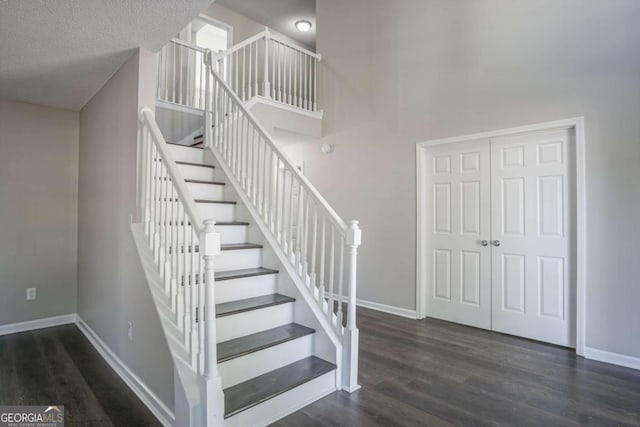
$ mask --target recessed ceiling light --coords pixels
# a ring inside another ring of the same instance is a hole
[[[311,29],[312,25],[310,21],[306,20],[300,20],[295,23],[295,25],[296,29],[301,32],[307,32]]]

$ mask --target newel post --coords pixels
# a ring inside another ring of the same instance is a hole
[[[208,219],[204,221],[204,227],[199,238],[201,254],[204,260],[204,273],[205,299],[204,303],[205,347],[203,378],[204,382],[202,389],[202,401],[203,411],[207,426],[222,426],[224,418],[224,397],[221,380],[217,367],[217,359],[215,309],[215,299],[214,286],[215,282],[214,267],[214,258],[220,254],[220,235],[215,229],[215,220]]]
[[[204,53],[205,77],[205,97],[204,120],[204,146],[212,145],[212,113],[211,102],[212,92],[211,83],[212,61],[212,53],[210,49],[206,49]]]
[[[266,98],[271,98],[270,82],[269,77],[269,44],[271,36],[270,35],[270,31],[268,27],[265,27],[265,36],[264,40],[265,40],[264,56],[263,87],[263,96]]]
[[[352,392],[360,388],[358,381],[358,361],[359,331],[356,325],[357,278],[357,250],[361,243],[361,231],[358,225],[358,221],[355,220],[350,222],[346,237],[346,242],[349,258],[348,289],[348,301],[347,324],[343,339],[343,349],[342,388],[348,392]]]

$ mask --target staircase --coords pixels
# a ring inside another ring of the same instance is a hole
[[[140,111],[141,133],[139,156],[139,221],[131,226],[139,254],[176,366],[175,426],[261,426],[273,422],[338,389],[354,391],[357,385],[356,258],[361,235],[355,220],[347,226],[299,171],[295,168],[248,109],[246,103],[213,68],[210,52],[203,52],[205,90],[196,96],[204,111],[204,135],[194,146],[169,144],[165,140],[149,108]],[[315,109],[315,102],[299,102],[307,108]],[[256,60],[256,65],[266,71],[267,66]],[[267,33],[264,49],[272,42]],[[267,53],[259,58],[273,58]]]

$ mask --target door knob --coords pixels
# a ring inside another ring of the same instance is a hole
[[[492,243],[493,246],[497,246],[496,247],[501,245],[501,244],[500,240],[493,240]]]
[[[486,247],[487,245],[488,247],[489,242],[486,240],[482,240],[480,243],[481,245]]]

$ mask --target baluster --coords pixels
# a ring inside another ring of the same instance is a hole
[[[238,51],[234,51],[229,55],[231,66],[230,74],[231,74],[230,78],[232,83],[230,86],[233,92],[237,94],[238,78]]]
[[[289,221],[287,231],[289,235],[289,260],[295,264],[295,259],[291,260],[292,256],[295,256],[294,247],[293,226],[294,216],[294,205],[293,200],[294,186],[293,173],[289,172],[290,189],[289,194]]]
[[[148,129],[145,125],[142,125],[142,135],[143,147],[142,151],[143,161],[143,169],[142,174],[143,180],[142,187],[143,213],[142,211],[144,226],[144,232],[146,237],[148,238],[150,230],[149,224],[150,218],[149,202],[150,186],[150,178],[152,167],[151,162],[150,145],[152,142],[149,134]]]
[[[297,184],[298,198],[298,205],[296,227],[296,273],[301,274],[301,245],[303,213],[303,208],[302,189],[298,182]]]
[[[259,95],[259,79],[258,75],[259,71],[259,41],[255,41],[255,84],[254,93],[256,96]]]
[[[268,147],[265,140],[261,138],[262,154],[260,162],[262,168],[261,173],[261,204],[262,212],[261,210],[262,217],[266,223],[266,218],[268,214],[267,209],[268,182],[267,175],[267,151]]]
[[[320,251],[319,286],[321,298],[319,301],[324,302],[325,294],[325,260],[326,250],[325,246],[326,228],[325,216],[323,214],[321,224],[321,236]],[[321,307],[324,313],[325,312],[323,304],[321,302]]]
[[[301,72],[303,83],[302,87],[301,104],[301,108],[305,109],[306,100],[307,96],[306,92],[307,88],[307,63],[308,55],[307,55],[303,53],[302,56],[302,67]]]
[[[248,158],[247,153],[248,126],[248,122],[246,119],[243,121],[242,134],[240,143],[242,149],[240,163],[240,172],[238,178],[240,184],[245,191],[247,190],[247,162]]]
[[[278,75],[278,79],[277,77],[278,85],[278,98],[277,100],[281,102],[282,100],[282,71],[281,73],[282,68],[281,63],[282,63],[281,58],[281,44],[277,42],[273,41],[277,47],[277,53]]]
[[[252,93],[253,83],[252,85],[253,70],[252,66],[253,60],[253,47],[254,43],[252,43],[248,46],[249,52],[249,69],[248,90],[248,99],[252,99]],[[257,69],[257,65],[256,63],[256,67]]]
[[[280,166],[280,160],[277,154],[274,153],[275,161],[275,210],[273,219],[274,227],[276,235],[276,241],[282,245],[280,223],[280,172],[279,174]]]
[[[158,251],[158,264],[160,267],[160,273],[165,285],[165,290],[170,296],[170,291],[169,284],[164,276],[165,270],[164,266],[165,258],[164,247],[165,249],[165,240],[164,236],[165,230],[164,223],[165,213],[163,200],[164,196],[164,189],[163,180],[165,172],[164,164],[163,162],[160,171],[160,176],[155,179],[159,179],[159,192],[158,196],[159,200],[159,223],[158,228],[159,232]]]
[[[328,306],[330,310],[328,314],[329,314],[329,319],[333,322],[332,316],[334,313],[335,308],[334,305],[334,277],[335,273],[334,269],[335,265],[335,230],[333,224],[331,227],[331,239],[330,254],[329,277],[329,295]]]
[[[197,291],[197,287],[192,278],[191,259],[191,253],[188,249],[191,245],[192,236],[191,225],[185,211],[182,224],[183,232],[183,249],[182,254],[184,271],[183,274],[183,285],[187,288],[187,292],[190,296],[189,316],[190,318],[190,354],[192,367],[196,370],[198,369],[197,359],[198,351],[198,345],[197,314],[198,306]]]
[[[242,74],[242,96],[241,98],[243,102],[247,102],[245,101],[247,100],[245,86],[246,88],[246,74],[245,76],[246,70],[246,47],[242,49],[242,61],[243,65]]]
[[[177,56],[176,60],[177,70],[177,103],[181,104],[183,103],[182,98],[183,93],[182,68],[182,49],[180,46],[176,46],[177,50]]]
[[[176,82],[177,78],[176,73],[177,70],[176,65],[176,53],[177,49],[176,45],[172,42],[172,53],[170,57],[171,77],[170,83],[172,92],[171,101],[175,103],[176,99]]]
[[[314,208],[312,224],[311,258],[310,279],[311,285],[315,288],[317,287],[316,282],[316,271],[317,239],[317,206],[314,202]],[[322,292],[317,300],[322,302],[320,306],[322,309],[322,303],[324,296]]]
[[[285,57],[285,65],[286,73],[285,73],[287,77],[285,83],[286,90],[286,94],[285,103],[291,104],[291,95],[292,89],[291,85],[292,81],[291,76],[292,78],[291,65],[291,53],[290,49],[285,49],[286,54]]]
[[[191,302],[190,289],[185,282],[184,277],[184,269],[182,253],[178,251],[175,251],[176,259],[176,265],[175,276],[179,287],[181,288],[183,296],[182,312],[184,329],[184,343],[188,350],[189,349],[191,340],[190,334],[191,330],[190,313]],[[176,246],[181,246],[183,249],[186,244],[185,240],[182,235],[183,227],[183,223],[186,219],[182,202],[178,201],[176,208],[176,215],[173,221],[176,239]]]
[[[157,155],[155,144],[150,144],[151,146],[153,163],[153,171],[150,179],[152,182],[152,190],[149,196],[151,212],[150,231],[149,242],[154,254],[154,261],[157,262],[157,252],[156,250],[157,246],[156,242],[157,236],[157,225],[156,221],[157,213],[157,187],[158,181],[157,179],[159,172],[160,163]]]
[[[292,101],[292,105],[297,106],[298,90],[298,74],[297,70],[298,66],[298,54],[297,50],[293,49],[290,51],[292,52],[293,60],[293,78],[294,82],[293,87]]]
[[[302,276],[305,284],[308,286],[312,283],[307,283],[307,278],[309,265],[308,252],[308,245],[309,223],[309,207],[312,200],[306,196],[304,201],[305,209],[303,220],[303,253],[302,257],[303,261],[302,270]]]
[[[318,60],[312,61],[313,63],[313,81],[314,85],[313,94],[313,106],[312,110],[317,112],[317,72]]]
[[[252,171],[253,177],[253,190],[254,198],[253,202],[255,207],[258,208],[259,206],[259,174],[260,160],[259,156],[260,148],[260,136],[257,131],[258,130],[253,129],[252,133],[252,137],[254,154],[254,170]]]
[[[270,98],[270,94],[271,92],[270,88],[269,71],[269,49],[270,31],[268,27],[265,28],[264,51],[264,81],[263,94],[266,98]]]
[[[340,236],[340,241],[339,264],[338,273],[338,292],[337,299],[338,303],[337,320],[337,330],[341,335],[343,326],[343,283],[344,251],[344,237]]]
[[[178,270],[178,262],[180,243],[179,245],[177,221],[179,201],[177,192],[172,184],[172,196],[171,213],[169,223],[171,239],[172,239],[171,276],[172,286],[178,289],[177,311],[176,315],[177,318],[178,328],[183,330],[184,336],[186,338],[187,327],[184,319],[185,289],[179,281]]]

